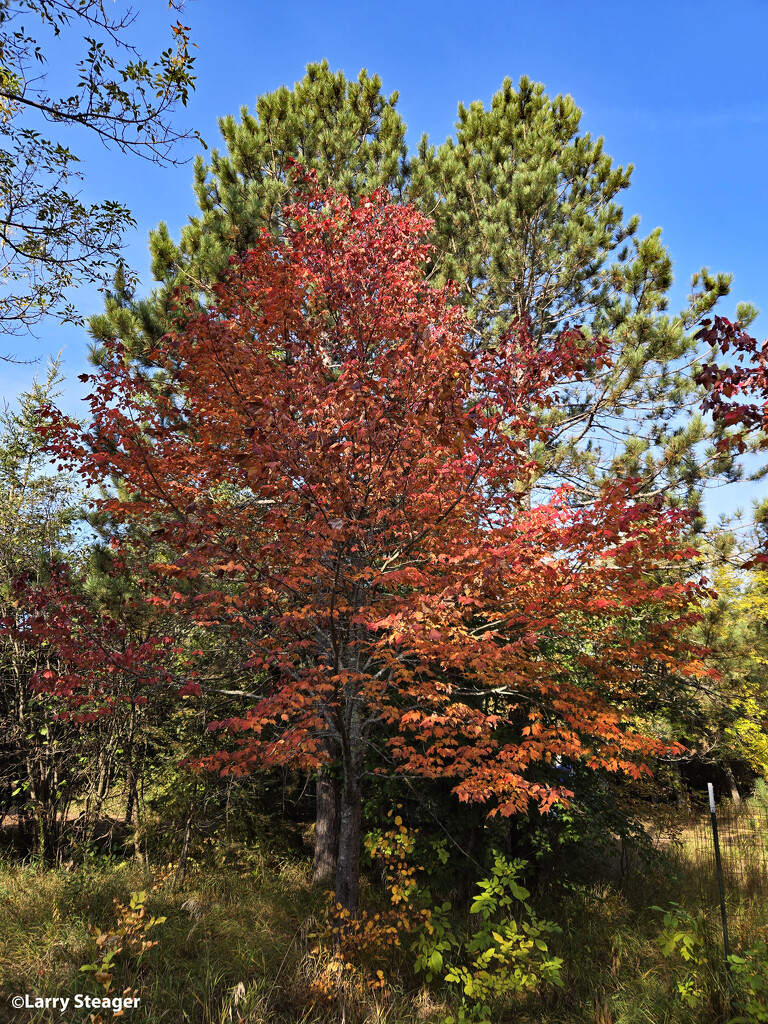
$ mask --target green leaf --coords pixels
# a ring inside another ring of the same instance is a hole
[[[441,970],[443,966],[443,958],[441,954],[438,950],[434,950],[429,959],[429,968],[434,974],[438,974]]]

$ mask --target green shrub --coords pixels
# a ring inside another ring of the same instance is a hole
[[[476,884],[479,890],[470,909],[470,914],[479,917],[479,923],[462,942],[452,932],[449,916],[450,903],[432,908],[414,943],[416,955],[415,970],[423,973],[428,982],[440,977],[449,984],[459,986],[460,992],[456,1014],[446,1018],[446,1024],[462,1024],[469,1021],[490,1024],[493,1004],[517,995],[534,991],[546,985],[562,986],[562,959],[550,955],[545,936],[561,930],[556,924],[538,919],[527,900],[531,893],[518,881],[527,864],[521,860],[510,861],[496,853],[491,873]]]

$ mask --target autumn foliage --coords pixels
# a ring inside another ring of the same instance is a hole
[[[745,452],[750,444],[757,449],[768,449],[768,339],[761,342],[746,332],[740,325],[718,316],[703,322],[697,336],[711,346],[713,354],[736,356],[733,365],[704,364],[696,380],[707,389],[702,408],[711,412],[714,420],[732,429],[717,442],[720,450],[732,448],[741,453]],[[762,550],[746,563],[747,568],[768,565],[768,550]]]
[[[733,444],[742,452],[746,447],[746,434],[768,431],[768,340],[759,342],[737,324],[716,315],[712,320],[704,321],[696,337],[708,343],[718,354],[727,355],[732,351],[737,360],[737,365],[723,366],[705,364],[698,376],[698,382],[708,388],[703,407],[711,411],[715,420],[720,420],[727,426],[738,426],[743,429],[733,437],[725,438],[719,443],[722,448]],[[768,442],[764,440],[760,447],[765,447]]]
[[[544,810],[568,794],[567,788],[532,780],[530,766],[570,760],[636,774],[660,744],[636,731],[633,716],[667,679],[701,671],[681,637],[701,588],[685,577],[684,517],[617,484],[583,507],[566,486],[537,506],[531,444],[547,438],[536,413],[557,401],[557,388],[605,359],[606,346],[569,330],[545,350],[535,348],[524,325],[490,348],[471,335],[461,307],[424,279],[426,218],[379,192],[355,208],[344,197],[310,191],[285,210],[286,232],[280,240],[265,232],[254,249],[232,264],[211,308],[200,310],[180,296],[176,328],[151,355],[152,372],[125,359],[120,343],[111,343],[104,366],[90,378],[90,427],[85,428],[48,409],[47,442],[57,458],[95,484],[121,478],[131,498],[104,495],[95,504],[112,516],[127,552],[141,530],[154,560],[145,583],[154,608],[200,627],[226,628],[249,645],[251,707],[213,725],[238,740],[206,765],[238,776],[260,765],[297,764],[311,770],[335,760],[343,773],[337,895],[344,908],[356,907],[362,794],[366,770],[451,779],[458,800],[484,802],[492,814],[512,815],[534,801]]]

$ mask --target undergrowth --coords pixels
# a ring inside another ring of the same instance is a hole
[[[363,885],[364,914],[354,927],[334,915],[332,898],[310,885],[308,863],[209,842],[190,863],[183,891],[174,891],[176,877],[171,865],[142,868],[128,861],[92,857],[74,871],[0,861],[0,1022],[95,1024],[114,1019],[110,1009],[12,1009],[11,996],[138,995],[139,1008],[125,1010],[126,1021],[181,1024],[444,1024],[449,1019],[509,1024],[723,1024],[730,1019],[763,1022],[768,907],[764,894],[751,887],[741,893],[732,876],[727,908],[732,927],[732,979],[737,995],[734,1013],[729,1002],[716,904],[703,880],[709,868],[697,844],[682,832],[667,850],[619,877],[594,869],[592,878],[526,878],[526,864],[499,859],[464,907],[429,892],[428,880],[409,861],[414,844],[400,824],[372,838],[368,846],[384,863]]]

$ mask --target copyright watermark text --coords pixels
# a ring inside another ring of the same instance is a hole
[[[140,1004],[140,996],[92,996],[79,993],[71,997],[44,997],[21,994],[13,996],[10,1001],[13,1009],[56,1009],[63,1012],[70,1008],[105,1009],[120,1012],[137,1008]]]

